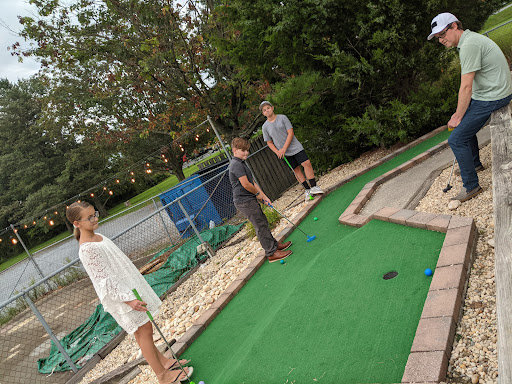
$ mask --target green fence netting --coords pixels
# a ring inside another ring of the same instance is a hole
[[[111,315],[103,310],[103,306],[99,304],[92,315],[80,326],[64,337],[60,341],[64,349],[79,368],[95,354],[112,340],[122,329],[116,322]],[[197,250],[197,245],[201,243],[195,234],[184,244],[170,255],[165,263],[155,272],[143,276],[157,294],[161,296],[170,289],[175,282],[187,271],[194,267],[200,260]],[[38,359],[38,369],[40,373],[46,374],[71,370],[69,365],[52,341],[49,357]],[[202,239],[210,244],[216,250],[221,244],[235,234],[245,223],[237,225],[227,225],[205,230],[201,233]],[[153,260],[173,248],[172,246],[158,252],[152,259]]]

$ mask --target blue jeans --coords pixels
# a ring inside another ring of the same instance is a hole
[[[512,98],[512,95],[496,101],[480,101],[471,99],[470,104],[461,122],[452,132],[448,140],[448,142],[455,156],[460,168],[460,172],[464,187],[468,192],[479,186],[478,177],[475,168],[481,165],[479,154],[478,140],[476,134],[483,127],[490,117],[492,112],[497,110],[509,104]]]

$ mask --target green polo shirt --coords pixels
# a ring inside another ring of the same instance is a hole
[[[461,36],[457,48],[459,52],[462,74],[475,72],[475,75],[472,87],[472,98],[476,100],[487,101],[493,101],[502,99],[512,94],[512,79],[510,69],[503,53],[497,44],[486,36],[473,32],[469,30],[465,30]]]

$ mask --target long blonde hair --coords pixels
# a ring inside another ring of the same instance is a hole
[[[73,225],[74,221],[80,220],[82,210],[87,208],[91,206],[88,202],[84,201],[80,201],[82,202],[75,202],[70,205],[67,209],[66,214],[68,221],[72,224],[74,228],[73,233],[76,240],[80,240],[80,229],[76,227]]]

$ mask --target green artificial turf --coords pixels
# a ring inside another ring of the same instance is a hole
[[[202,380],[209,384],[250,383],[297,383],[318,381],[328,383],[395,383],[401,380],[431,280],[422,273],[426,267],[434,270],[444,238],[444,234],[417,229],[374,220],[360,229],[344,226],[337,219],[366,183],[447,138],[448,133],[444,132],[343,186],[326,197],[299,226],[303,231],[318,238],[307,244],[305,235],[296,230],[287,238],[293,241],[293,252],[284,265],[265,263],[184,354],[193,360],[195,382]],[[385,281],[382,276],[389,271],[396,271],[400,274],[394,279]]]

